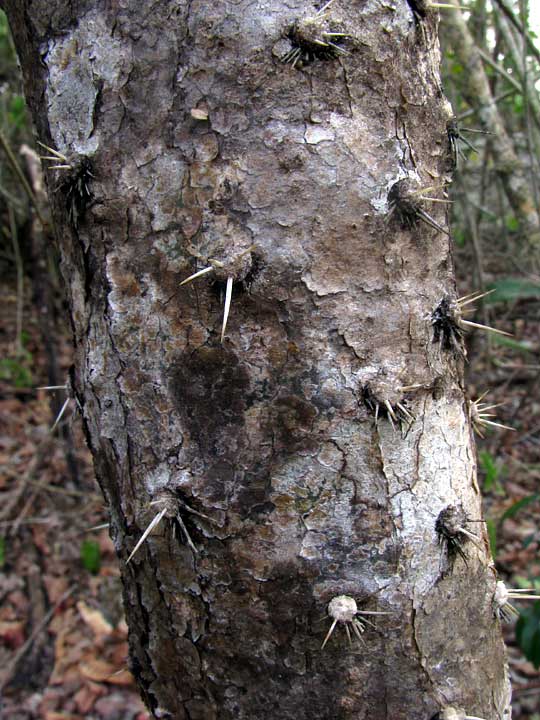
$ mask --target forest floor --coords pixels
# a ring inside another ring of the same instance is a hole
[[[127,667],[128,657],[127,627],[123,618],[120,573],[113,546],[106,527],[91,529],[106,524],[108,519],[73,401],[69,402],[59,427],[51,434],[54,416],[67,398],[66,391],[31,390],[13,385],[27,383],[26,371],[31,370],[31,388],[48,384],[46,362],[36,308],[26,303],[24,310],[25,349],[29,355],[16,367],[0,365],[6,380],[0,380],[0,535],[3,539],[0,555],[0,720],[145,720],[149,718]],[[15,334],[16,298],[14,290],[4,285],[0,291],[0,358],[12,357]],[[64,383],[73,358],[68,331],[55,339],[61,375]]]
[[[74,403],[71,399],[59,427],[51,434],[54,417],[67,396],[64,390],[52,391],[33,389],[49,383],[38,311],[27,299],[23,316],[26,357],[10,365],[16,331],[16,292],[4,283],[0,293],[0,412],[0,720],[144,720],[148,718],[127,667],[127,629],[122,612],[120,572],[107,527],[107,513],[92,468]],[[523,354],[474,336],[469,346],[468,389],[474,399],[489,388],[485,402],[505,404],[496,410],[498,421],[517,430],[486,431],[486,439],[479,439],[479,475],[485,498],[485,516],[488,520],[500,576],[512,586],[540,579],[538,507],[537,496],[540,473],[540,402],[538,340],[538,319],[528,307],[513,305],[497,323],[537,351]],[[515,625],[507,625],[505,631],[514,690],[514,717],[540,719],[540,673],[524,658],[515,641]],[[62,378],[66,378],[73,357],[67,327],[54,342]]]

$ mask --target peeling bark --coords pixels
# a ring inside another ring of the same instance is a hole
[[[91,158],[93,203],[75,229],[54,171],[47,177],[72,314],[77,359],[73,380],[99,480],[110,509],[111,530],[122,568],[132,667],[144,697],[157,718],[427,719],[451,704],[483,718],[504,718],[509,712],[504,650],[492,603],[496,580],[481,524],[473,526],[479,542],[464,542],[463,557],[448,558],[435,528],[440,512],[454,504],[471,520],[481,513],[460,355],[433,342],[431,314],[445,296],[455,297],[449,237],[421,222],[404,225],[389,211],[388,192],[401,179],[440,198],[449,163],[446,124],[452,113],[440,90],[435,14],[427,8],[422,17],[402,1],[386,4],[334,1],[324,19],[330,31],[345,33],[344,54],[285,64],[279,59],[292,49],[288,33],[298,19],[317,18],[317,6],[294,0],[285,2],[117,1],[4,0],[18,47],[39,139],[74,161],[85,155]],[[354,597],[361,611],[383,611],[350,647],[341,622],[321,652],[330,625],[327,604],[339,594]],[[222,344],[223,294],[228,277],[234,278],[231,314]],[[125,562],[150,521],[164,508],[162,519],[129,563]],[[420,201],[439,225],[446,229],[445,205]],[[179,283],[204,266],[213,270],[185,285]]]

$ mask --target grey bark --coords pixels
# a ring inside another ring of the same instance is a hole
[[[347,42],[350,54],[293,67],[278,59],[291,47],[285,33],[298,17],[314,16],[318,7],[300,2],[129,2],[4,0],[18,47],[39,139],[69,156],[92,157],[95,201],[75,230],[69,223],[65,199],[51,170],[48,179],[72,313],[76,352],[74,383],[98,477],[110,509],[111,531],[122,566],[132,671],[155,717],[194,718],[402,718],[426,720],[450,704],[485,718],[504,718],[509,711],[504,649],[492,605],[495,580],[482,525],[469,526],[483,539],[466,543],[451,567],[434,527],[441,510],[461,503],[469,518],[479,519],[481,510],[460,357],[434,343],[430,315],[443,296],[456,296],[448,236],[421,224],[406,229],[388,215],[388,190],[406,176],[419,187],[442,185],[448,166],[447,122],[451,114],[440,88],[435,14],[415,17],[407,4],[334,2],[328,21],[356,38]],[[364,643],[348,644],[342,623],[321,652],[328,626],[327,603],[343,593],[355,597],[361,610],[384,611],[363,634]],[[382,414],[377,424],[363,397],[366,385],[380,402],[405,400],[417,419],[403,436]],[[196,552],[166,516],[128,565],[127,557],[161,505],[150,505],[171,492]],[[220,343],[224,281],[236,279],[226,339]],[[179,282],[214,260],[215,271],[182,287]],[[444,204],[428,208],[438,223],[445,224]]]

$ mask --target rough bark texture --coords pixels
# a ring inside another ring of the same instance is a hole
[[[72,312],[77,358],[74,381],[98,475],[110,508],[111,529],[122,567],[133,671],[156,718],[427,719],[449,704],[485,718],[503,718],[509,711],[503,644],[492,606],[495,578],[485,542],[467,542],[451,566],[434,527],[441,510],[461,503],[469,519],[481,515],[461,361],[434,341],[430,315],[443,296],[455,296],[449,237],[423,224],[402,228],[395,213],[389,220],[388,191],[398,180],[409,177],[414,188],[441,186],[450,160],[446,127],[450,112],[439,85],[435,13],[416,14],[405,2],[334,2],[326,18],[332,27],[355,36],[346,43],[350,54],[293,66],[278,59],[291,48],[286,33],[296,19],[315,15],[319,6],[297,0],[249,2],[86,0],[4,0],[17,42],[39,139],[70,156],[91,156],[95,201],[75,231],[53,171],[48,178]],[[355,597],[361,610],[386,611],[363,633],[364,643],[348,643],[341,623],[322,652],[321,645],[330,624],[326,604],[341,593]],[[149,505],[168,490],[177,494],[181,517],[198,552],[189,547],[184,533],[166,516],[128,565],[126,558],[161,505]],[[405,400],[417,419],[403,436],[380,411],[378,425],[365,401],[367,385],[370,404]],[[229,275],[235,278],[231,315],[224,343],[220,343],[224,284]],[[181,287],[179,282],[214,259],[214,272]],[[444,226],[444,205],[428,206],[429,213]],[[400,386],[419,386],[403,394]]]

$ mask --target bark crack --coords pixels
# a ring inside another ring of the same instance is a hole
[[[411,603],[411,619],[413,631],[412,633],[413,643],[419,659],[419,664],[432,691],[436,689],[436,683],[434,679],[431,675],[427,667],[427,661],[422,652],[417,635],[417,622],[418,612]]]

